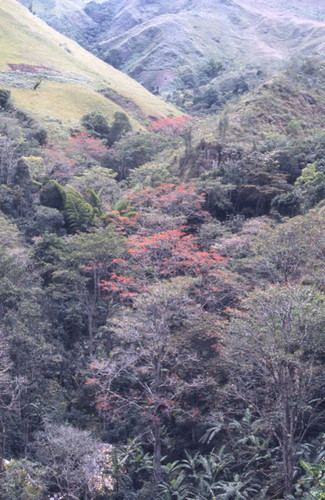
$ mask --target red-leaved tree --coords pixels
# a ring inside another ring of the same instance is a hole
[[[80,173],[86,168],[98,163],[104,157],[108,150],[101,140],[95,138],[88,134],[83,132],[70,138],[66,142],[58,144],[53,143],[49,143],[43,148],[43,156],[44,162],[47,168],[47,173],[57,181],[64,182],[68,181],[72,176]]]
[[[176,136],[180,134],[185,128],[193,117],[186,115],[182,115],[184,116],[162,118],[158,120],[151,122],[148,128],[149,132],[157,132],[168,135],[172,136]]]

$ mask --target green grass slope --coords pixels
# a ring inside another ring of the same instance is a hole
[[[163,116],[177,114],[177,110],[151,94],[137,82],[90,54],[76,43],[58,33],[32,14],[16,0],[0,0],[0,88],[10,89],[16,105],[30,112],[37,118],[55,125],[71,127],[76,125],[84,114],[94,110],[100,110],[110,118],[115,111],[123,111],[128,114],[135,127],[141,127],[150,116]],[[40,81],[40,85],[34,90],[35,84]]]

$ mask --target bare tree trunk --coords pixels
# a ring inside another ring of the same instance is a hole
[[[285,491],[286,495],[291,495],[293,488],[294,460],[294,417],[291,399],[292,383],[288,365],[283,370],[283,387],[282,402],[283,410],[282,449],[284,468]]]
[[[88,310],[88,327],[89,345],[89,355],[92,360],[93,356],[93,313],[92,306],[90,306]]]
[[[161,479],[161,442],[160,431],[159,408],[160,404],[159,397],[159,388],[161,381],[161,371],[162,367],[161,364],[161,360],[163,348],[161,348],[156,360],[155,371],[155,376],[154,389],[156,401],[155,403],[154,418],[154,454],[155,464],[154,479],[156,484],[160,483]]]
[[[1,417],[0,420],[2,428],[2,436],[1,451],[0,470],[1,471],[3,470],[4,464],[5,449],[6,443],[6,429],[4,425],[3,420]]]
[[[155,414],[154,421],[154,454],[155,464],[154,479],[156,484],[160,483],[161,479],[161,444],[160,429],[160,425],[159,418],[157,414]]]

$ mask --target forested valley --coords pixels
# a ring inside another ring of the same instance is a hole
[[[133,102],[111,91],[106,95],[123,107],[112,107],[111,114],[93,106],[69,127],[58,119],[43,118],[20,104],[24,92],[42,107],[41,96],[61,83],[78,89],[70,73],[60,77],[45,67],[14,68],[0,76],[0,498],[4,500],[220,500],[325,499],[325,341],[325,64],[321,56],[289,61],[285,68],[254,89],[237,89],[218,110],[191,116],[185,110],[161,108],[156,116],[146,115]]]

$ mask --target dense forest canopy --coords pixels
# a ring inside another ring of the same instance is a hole
[[[62,499],[67,500],[220,500],[325,499],[324,425],[325,421],[324,351],[325,341],[324,273],[325,259],[325,61],[314,53],[284,62],[281,71],[230,94],[217,107],[207,106],[207,95],[199,94],[196,108],[181,101],[179,110],[146,93],[137,83],[130,91],[121,76],[122,95],[112,88],[97,87],[96,72],[90,92],[89,81],[81,85],[92,103],[109,102],[108,107],[82,106],[70,121],[47,116],[42,107],[50,94],[62,114],[75,87],[61,75],[31,73],[27,53],[24,68],[13,66],[0,74],[0,497],[6,500]],[[31,13],[19,6],[29,22],[28,33],[35,32]],[[33,107],[24,109],[20,96],[32,95]],[[211,73],[221,69],[208,61]],[[60,108],[56,88],[64,101]],[[155,102],[160,110],[152,114]]]

